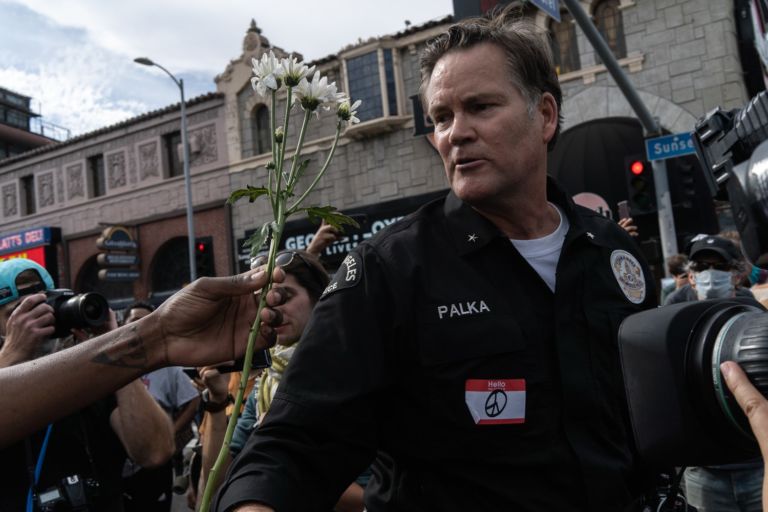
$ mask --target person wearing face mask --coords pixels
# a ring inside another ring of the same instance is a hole
[[[693,506],[700,512],[744,512],[761,511],[763,469],[762,460],[757,460],[723,466],[701,467],[688,468],[685,473],[685,486],[688,503]],[[742,275],[742,255],[736,245],[730,240],[722,236],[712,235],[699,235],[692,240],[688,253],[690,263],[688,267],[690,283],[671,293],[664,305],[690,301],[729,298],[736,296],[752,296],[750,290],[737,285]]]
[[[682,286],[670,294],[665,301],[664,306],[683,302],[740,296],[753,297],[749,290],[736,285],[739,279],[742,262],[742,256],[735,244],[726,238],[716,235],[699,235],[691,241],[688,253],[689,262],[689,284]]]

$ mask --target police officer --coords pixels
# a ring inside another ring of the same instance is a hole
[[[350,252],[323,295],[264,421],[234,462],[216,503],[217,510],[328,511],[344,488],[375,456],[374,475],[366,491],[367,511],[486,510],[623,510],[639,493],[617,350],[617,327],[624,317],[656,304],[651,275],[628,234],[614,222],[575,204],[546,174],[547,151],[559,131],[561,92],[546,42],[529,23],[508,21],[508,10],[495,18],[464,20],[430,42],[422,59],[422,100],[435,125],[434,140],[452,190],[446,198],[429,204]]]

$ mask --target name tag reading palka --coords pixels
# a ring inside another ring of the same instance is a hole
[[[518,424],[525,423],[526,388],[524,379],[468,379],[465,385],[465,401],[474,421],[478,425]]]

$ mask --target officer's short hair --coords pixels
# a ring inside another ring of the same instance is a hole
[[[532,22],[522,19],[515,8],[509,7],[486,16],[466,19],[451,26],[448,30],[429,41],[421,57],[421,77],[420,94],[425,110],[428,108],[425,94],[430,81],[432,72],[438,60],[450,51],[467,49],[479,44],[488,42],[498,45],[505,53],[512,83],[517,87],[527,102],[529,115],[532,115],[543,93],[548,92],[554,97],[558,110],[558,124],[554,135],[548,144],[548,149],[552,150],[560,132],[562,121],[561,105],[562,101],[562,94],[546,33],[540,33]]]

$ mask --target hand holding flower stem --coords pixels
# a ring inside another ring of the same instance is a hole
[[[254,90],[264,97],[269,90],[271,97],[270,125],[272,136],[272,160],[267,166],[267,185],[263,187],[248,186],[244,189],[235,190],[228,199],[229,204],[246,197],[251,203],[262,196],[267,196],[273,212],[273,220],[264,224],[246,243],[251,249],[251,257],[256,256],[271,235],[266,274],[271,276],[286,220],[290,215],[305,211],[312,221],[322,220],[340,230],[347,224],[359,227],[354,220],[338,212],[333,206],[313,207],[300,207],[308,194],[315,188],[327,169],[333,157],[339,139],[345,125],[360,122],[355,115],[360,103],[359,99],[353,105],[345,94],[338,93],[334,82],[329,83],[319,72],[292,57],[278,60],[271,51],[259,60],[253,59],[254,76],[251,80]],[[309,160],[301,160],[301,153],[312,112],[319,117],[318,108],[328,110],[333,106],[337,107],[337,124],[334,140],[325,162],[303,194],[288,207],[288,201],[293,198],[296,185],[305,173]],[[271,278],[261,294],[256,318],[250,331],[240,383],[221,449],[208,477],[200,511],[208,512],[213,493],[218,484],[219,474],[226,459],[241,407],[255,348],[255,341],[260,331],[261,311],[265,307],[267,294],[273,285]],[[285,154],[291,110],[297,102],[305,112],[288,174],[284,173]],[[276,127],[277,92],[284,87],[286,92],[286,108],[283,127]],[[307,78],[314,72],[312,79]]]

